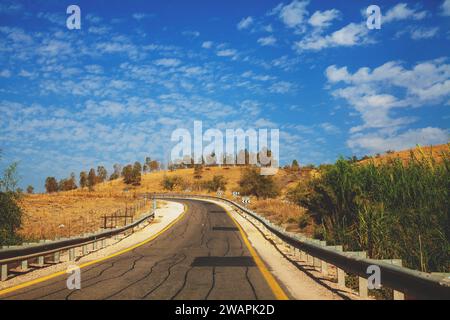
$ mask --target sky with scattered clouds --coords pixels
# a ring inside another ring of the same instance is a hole
[[[113,164],[141,161],[147,156],[166,162],[174,143],[169,140],[175,128],[193,129],[194,120],[202,120],[204,129],[275,128],[280,129],[280,159],[282,164],[298,159],[302,164],[332,162],[339,156],[361,155],[406,148],[419,144],[447,143],[449,137],[450,103],[450,0],[416,1],[271,1],[249,0],[237,3],[228,1],[117,1],[17,1],[3,0],[0,4],[0,148],[3,154],[2,165],[18,160],[22,187],[32,184],[41,191],[46,176],[64,177],[102,164],[111,170]],[[366,28],[366,7],[376,3],[382,11],[382,25],[380,30]],[[68,30],[66,8],[75,3],[81,8],[81,30]]]

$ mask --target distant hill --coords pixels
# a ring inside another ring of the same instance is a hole
[[[360,163],[366,163],[372,161],[376,164],[398,158],[402,160],[405,164],[410,160],[412,155],[417,159],[422,159],[423,157],[432,158],[438,162],[442,161],[442,152],[450,152],[450,144],[440,144],[442,145],[428,146],[418,146],[414,148],[400,151],[393,151],[376,156],[360,161]]]

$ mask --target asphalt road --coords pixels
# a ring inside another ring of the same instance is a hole
[[[131,251],[115,257],[81,269],[81,290],[69,290],[66,286],[67,275],[65,275],[9,293],[0,299],[165,299],[250,299],[275,299],[274,295],[247,248],[237,228],[224,209],[215,204],[198,201],[182,201],[188,205],[188,210],[181,220],[154,240]]]

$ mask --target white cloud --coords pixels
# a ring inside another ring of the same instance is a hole
[[[450,0],[446,0],[442,3],[441,8],[441,14],[445,16],[450,16]]]
[[[93,34],[102,35],[108,33],[110,30],[110,28],[105,26],[91,26],[90,28],[89,26],[88,32]]]
[[[132,16],[134,19],[139,21],[143,19],[152,17],[154,16],[153,14],[139,13],[134,13]]]
[[[189,31],[184,31],[183,30],[182,35],[189,37],[196,38],[200,36],[200,32],[196,31],[195,31],[187,30]]]
[[[389,22],[405,20],[409,19],[418,20],[424,19],[427,15],[428,13],[425,11],[418,11],[415,9],[410,9],[406,3],[399,3],[389,10],[387,12],[382,18],[382,22],[385,23],[389,23]]]
[[[246,29],[252,25],[253,23],[253,18],[250,16],[246,18],[244,18],[237,24],[237,28],[238,30],[242,30]]]
[[[202,43],[202,48],[209,49],[213,46],[213,42],[211,41],[206,41]]]
[[[349,47],[357,45],[361,45],[368,42],[367,36],[368,30],[365,25],[361,24],[351,23],[341,29],[334,32],[329,35],[323,36],[316,34],[312,34],[302,40],[295,43],[293,47],[299,51],[309,50],[318,51],[330,47],[335,47],[344,46]]]
[[[294,85],[292,83],[284,81],[281,81],[274,83],[269,89],[270,92],[275,93],[284,94],[289,92],[293,90],[294,89]]]
[[[222,57],[232,57],[236,56],[237,52],[236,50],[232,49],[225,49],[217,51],[217,56]]]
[[[273,9],[271,14],[275,14],[278,13],[279,17],[287,27],[291,28],[295,28],[300,26],[304,21],[308,13],[306,8],[310,1],[302,1],[294,0],[289,4],[284,6],[281,4],[277,6],[277,7]]]
[[[335,9],[330,9],[332,10],[321,11],[317,11],[309,18],[308,22],[311,26],[319,28],[324,28],[330,26],[332,21],[338,18],[339,18],[340,14],[339,10]]]
[[[450,96],[450,64],[444,64],[445,58],[418,63],[410,69],[405,69],[401,63],[393,61],[388,62],[372,70],[366,67],[358,69],[355,73],[351,74],[346,67],[338,68],[334,65],[327,68],[325,73],[330,84],[345,83],[345,87],[333,89],[333,96],[346,100],[362,117],[363,125],[352,128],[351,132],[357,132],[369,128],[392,128],[401,126],[416,121],[410,117],[392,119],[389,112],[394,108],[418,107],[439,104],[447,101]]]
[[[0,71],[0,77],[7,78],[9,78],[11,76],[11,72],[9,70],[5,69],[5,70]]]
[[[21,4],[10,2],[12,1],[4,1],[7,3],[1,3],[0,6],[0,11],[1,13],[12,14],[18,12],[23,9],[23,6]]]
[[[449,134],[447,130],[431,127],[425,127],[427,128],[411,129],[402,133],[392,132],[388,133],[381,132],[366,134],[358,134],[351,136],[347,143],[350,148],[354,150],[363,150],[372,153],[381,153],[390,150],[401,150],[411,148],[418,144],[421,145],[433,145],[447,143],[449,139]]]
[[[437,35],[439,28],[437,27],[434,27],[430,28],[420,28],[412,29],[410,33],[413,40],[427,39],[435,37]]]
[[[181,62],[179,59],[167,58],[162,58],[157,60],[156,61],[155,59],[154,64],[158,66],[171,67],[175,67],[181,64]]]
[[[272,36],[267,36],[269,37],[263,37],[258,39],[257,42],[262,46],[272,46],[276,44],[276,38]]]

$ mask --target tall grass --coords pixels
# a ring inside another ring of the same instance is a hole
[[[406,266],[427,272],[448,272],[450,268],[450,227],[449,223],[450,179],[450,153],[446,149],[441,156],[440,161],[436,162],[432,156],[416,157],[413,152],[408,162],[395,159],[377,165],[373,162],[363,165],[340,159],[335,164],[322,168],[320,178],[312,180],[307,184],[300,184],[289,193],[290,197],[308,209],[320,226],[318,236],[332,243],[343,244],[347,250],[366,250],[369,256],[376,259],[391,258],[401,258]]]

